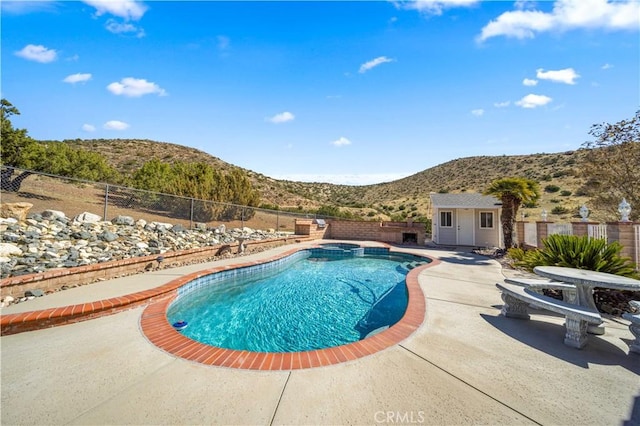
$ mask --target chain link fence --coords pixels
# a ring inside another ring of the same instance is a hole
[[[272,230],[280,232],[294,232],[296,218],[315,218],[316,215],[265,209],[178,196],[101,183],[63,177],[25,170],[4,167],[2,171],[0,198],[1,203],[27,202],[33,204],[30,212],[41,212],[45,210],[61,210],[67,217],[72,218],[84,212],[88,212],[102,216],[105,221],[120,215],[130,216],[136,219],[182,225],[192,230],[197,224],[204,224],[208,227],[214,227],[223,224],[230,228],[246,227],[263,230]]]

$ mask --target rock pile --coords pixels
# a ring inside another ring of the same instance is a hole
[[[270,239],[285,236],[280,232],[255,230],[247,227],[227,230],[224,224],[213,228],[198,223],[192,231],[179,224],[173,225],[169,223],[138,221],[129,216],[118,216],[110,221],[103,221],[100,216],[90,213],[84,213],[70,219],[61,211],[47,210],[40,213],[29,213],[24,221],[13,218],[0,218],[0,278],[41,272],[53,268],[70,268],[85,265],[140,256],[157,255],[170,251],[198,248],[238,242],[251,241]]]

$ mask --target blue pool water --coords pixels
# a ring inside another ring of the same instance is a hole
[[[375,255],[337,256],[330,250],[320,250],[270,268],[259,268],[256,272],[238,274],[184,293],[170,306],[167,315],[170,322],[187,321],[189,325],[181,333],[199,342],[229,349],[265,352],[294,352],[332,347],[360,340],[399,321],[405,312],[407,304],[406,275],[410,269],[420,263],[425,263],[425,259],[408,255]]]

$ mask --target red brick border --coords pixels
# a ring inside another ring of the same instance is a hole
[[[407,310],[399,322],[388,329],[362,341],[326,349],[291,353],[264,353],[224,349],[196,342],[184,336],[173,328],[166,318],[166,309],[177,295],[178,288],[199,277],[225,270],[261,264],[284,258],[300,250],[293,249],[263,260],[216,267],[185,275],[156,288],[103,300],[68,306],[13,314],[1,315],[0,320],[1,335],[6,335],[63,325],[110,315],[149,303],[143,312],[141,319],[141,330],[149,341],[163,350],[175,356],[204,364],[254,370],[287,370],[325,366],[353,360],[375,353],[398,343],[413,333],[424,321],[426,302],[418,281],[418,275],[422,270],[440,263],[437,259],[430,258],[430,263],[411,270],[407,276],[408,302]]]
[[[423,270],[441,262],[430,257],[431,262],[410,271],[406,278],[408,293],[408,304],[406,312],[399,322],[388,329],[364,340],[331,348],[303,352],[277,353],[254,352],[226,349],[201,343],[184,336],[171,325],[166,316],[167,309],[177,295],[177,291],[173,290],[173,295],[151,304],[144,311],[141,318],[141,330],[148,340],[161,349],[177,357],[208,365],[255,370],[290,370],[326,366],[358,359],[385,349],[398,343],[410,336],[424,322],[426,303],[424,295],[418,281],[418,275]],[[180,285],[213,271],[202,271],[180,279]],[[287,256],[299,250],[293,250],[260,263],[264,263]],[[227,267],[232,268],[252,265],[244,264]]]

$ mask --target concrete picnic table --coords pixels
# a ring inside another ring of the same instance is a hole
[[[576,304],[597,310],[593,296],[593,290],[595,287],[630,291],[640,291],[640,280],[609,273],[566,267],[552,266],[536,266],[533,271],[538,275],[554,280],[575,285],[577,298]],[[604,326],[589,326],[589,332],[593,334],[604,334]]]

